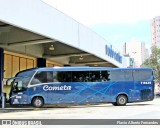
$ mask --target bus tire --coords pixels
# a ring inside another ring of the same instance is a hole
[[[119,95],[117,98],[116,102],[117,106],[125,106],[126,105],[128,101],[127,96],[123,95]]]
[[[40,108],[44,105],[44,101],[42,97],[34,97],[32,101],[32,105],[33,107]]]

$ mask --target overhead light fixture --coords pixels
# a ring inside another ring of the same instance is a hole
[[[95,65],[94,63],[94,66],[98,66],[97,62]]]
[[[49,48],[49,50],[54,50],[55,49],[53,45],[52,44]]]
[[[83,60],[84,59],[82,55],[81,57],[80,55],[79,60]]]

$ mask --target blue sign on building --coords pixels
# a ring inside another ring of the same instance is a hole
[[[122,63],[122,55],[121,57],[120,53],[118,53],[112,49],[112,44],[109,48],[108,45],[106,45],[106,53],[107,55],[120,63]]]

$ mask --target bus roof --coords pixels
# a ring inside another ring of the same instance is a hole
[[[81,67],[75,67],[77,66],[73,67],[70,66],[66,67],[51,67],[37,68],[28,69],[28,70],[39,71],[86,71],[90,70],[88,71],[101,70],[154,70],[151,68],[118,68],[104,67],[89,67],[85,66]],[[26,69],[25,71],[27,71]]]

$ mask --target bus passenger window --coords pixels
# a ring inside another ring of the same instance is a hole
[[[44,83],[54,82],[53,81],[53,74],[52,76],[53,72],[49,71],[43,71],[41,72],[37,72],[33,79],[32,78],[31,85],[37,84]]]
[[[137,70],[133,72],[134,80],[135,81],[146,81],[150,80],[152,75],[152,71],[148,70]]]
[[[58,82],[71,82],[71,72],[69,71],[61,71],[57,73],[57,78]]]
[[[53,72],[53,82],[58,82],[58,75],[57,77],[58,72]]]
[[[47,80],[48,84],[49,82],[53,82],[53,72],[49,71],[47,73]]]
[[[38,72],[34,77],[31,82],[31,85],[38,84],[42,83],[39,78],[40,76]]]
[[[72,81],[75,82],[89,82],[90,80],[89,75],[89,71],[72,71]]]
[[[110,72],[108,71],[101,71],[101,76],[100,77],[102,82],[106,81],[110,81],[109,75],[110,77]]]
[[[100,71],[90,71],[90,81],[92,82],[96,82],[100,81]]]
[[[112,70],[110,74],[110,77],[111,81],[133,81],[132,71],[130,70]]]
[[[110,80],[109,77],[109,73],[108,72],[110,71],[90,71],[90,76],[91,82],[100,82],[109,81]]]

